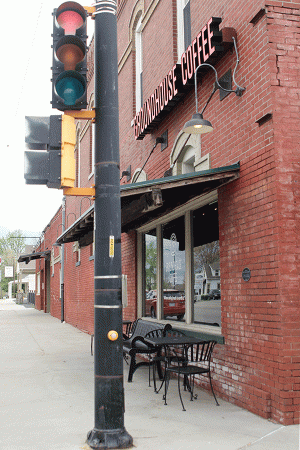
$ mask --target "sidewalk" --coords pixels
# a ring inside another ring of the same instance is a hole
[[[90,353],[90,336],[67,324],[63,324],[58,320],[27,305],[16,305],[12,300],[0,300],[0,450],[89,450],[85,442],[87,433],[94,425],[93,358]],[[161,394],[156,395],[148,385],[148,369],[141,368],[134,374],[133,383],[127,383],[127,367],[125,363],[124,371],[125,405],[126,403],[125,424],[126,430],[134,437],[134,447],[141,450],[299,450],[299,427],[275,424],[219,399],[220,407],[216,406],[213,397],[205,391],[198,390],[198,399],[193,402],[185,401],[187,412],[182,412],[175,379],[171,380],[168,398],[168,406],[164,406]]]

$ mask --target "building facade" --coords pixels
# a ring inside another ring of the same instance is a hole
[[[300,168],[299,164],[300,96],[300,4],[296,2],[268,0],[241,1],[153,0],[119,0],[118,5],[118,27],[120,160],[122,232],[123,318],[133,319],[150,315],[147,305],[147,291],[157,290],[156,318],[188,333],[217,339],[213,365],[215,390],[219,396],[264,417],[286,425],[299,422],[300,386],[299,224]],[[94,261],[93,230],[93,200],[86,197],[68,197],[44,231],[37,267],[36,307],[89,333],[93,333],[93,281]],[[80,120],[77,125],[76,166],[76,187],[91,187],[94,181],[93,122]],[[205,263],[218,268],[222,299],[195,303],[195,278]],[[185,124],[195,112],[194,75],[197,68],[197,92],[198,109],[213,126],[213,132],[193,135],[184,131]],[[164,291],[173,288],[185,293],[184,318],[168,317],[164,308]],[[93,40],[88,51],[88,87],[89,109],[94,107]],[[216,88],[216,72],[218,81],[228,92]]]

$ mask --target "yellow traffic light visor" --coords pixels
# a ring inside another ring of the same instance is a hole
[[[75,121],[73,117],[64,114],[62,117],[61,134],[61,187],[74,187],[75,177],[75,165],[74,150],[76,142],[76,130]]]

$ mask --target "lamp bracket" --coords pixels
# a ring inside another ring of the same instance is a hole
[[[197,71],[202,67],[207,66],[205,67],[210,67],[215,73],[215,80],[214,84],[213,91],[201,112],[202,115],[208,105],[214,93],[219,89],[225,92],[231,93],[235,93],[237,96],[241,96],[245,90],[247,88],[241,87],[243,86],[238,85],[235,79],[235,75],[239,62],[239,57],[237,49],[236,41],[234,37],[232,37],[234,44],[235,51],[237,60],[236,59],[236,64],[233,73],[232,78],[234,83],[236,87],[236,89],[226,89],[220,85],[220,84],[218,80],[218,75],[216,70],[215,67],[210,64],[206,63],[203,63],[198,66],[195,71],[195,95],[196,109],[196,113],[198,113],[198,109],[197,88]]]

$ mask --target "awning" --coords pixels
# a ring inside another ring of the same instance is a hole
[[[240,165],[238,164],[203,171],[151,180],[121,186],[121,222],[122,232],[127,232],[136,229],[153,220],[161,217],[167,214],[173,210],[206,193],[208,193],[238,178]],[[56,243],[60,245],[69,242],[79,241],[80,246],[89,245],[93,240],[94,205],[93,205],[63,233],[58,238]]]
[[[91,205],[88,210],[87,210],[66,230],[57,238],[56,244],[60,245],[65,243],[79,241],[80,246],[84,247],[85,246],[91,244],[93,241],[94,217],[94,205]]]
[[[27,265],[31,260],[43,258],[48,259],[49,259],[51,251],[50,250],[47,250],[39,252],[34,252],[29,254],[25,254],[21,255],[18,259],[18,262],[25,262]]]

